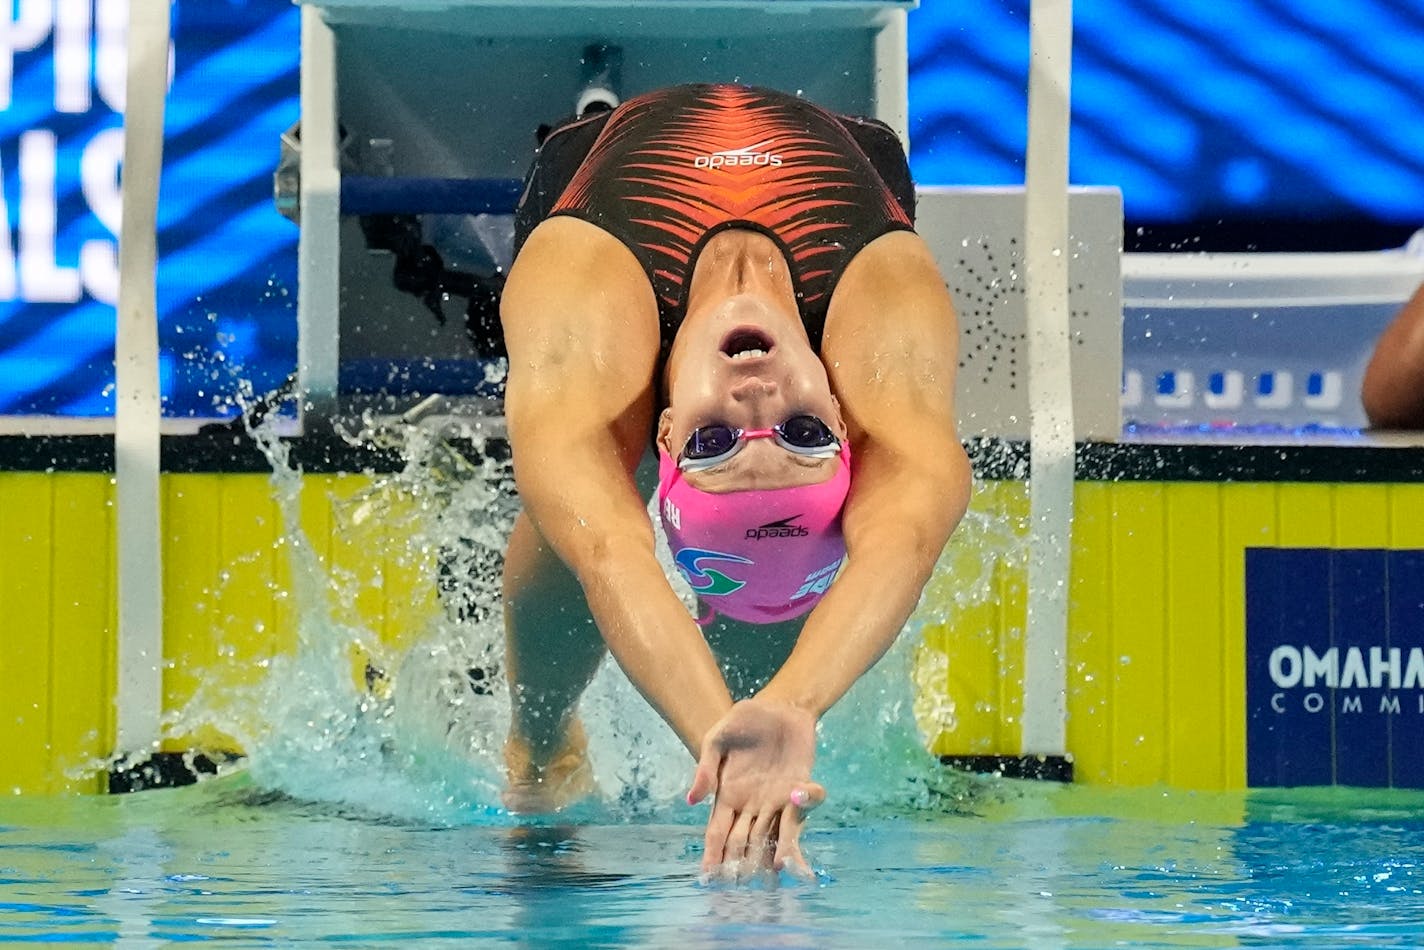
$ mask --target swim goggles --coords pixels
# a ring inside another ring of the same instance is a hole
[[[814,415],[802,414],[790,417],[778,425],[763,429],[741,429],[722,424],[706,425],[693,430],[678,457],[678,468],[684,472],[701,471],[723,463],[737,454],[748,439],[773,437],[781,447],[797,455],[812,458],[830,458],[839,454],[840,442],[829,426]]]

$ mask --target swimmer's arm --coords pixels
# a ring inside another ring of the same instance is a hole
[[[1366,414],[1373,426],[1383,428],[1424,429],[1424,284],[1423,283],[1380,337],[1364,375],[1361,396]]]
[[[658,350],[656,305],[640,270],[628,272],[601,259],[580,266],[587,246],[605,236],[575,218],[556,218],[539,226],[524,247],[503,292],[501,315],[511,362],[504,404],[519,495],[535,526],[579,580],[598,630],[630,679],[696,756],[705,733],[731,706],[730,695],[704,638],[669,584],[656,557],[651,522],[632,475],[648,443],[653,409],[652,379]],[[619,305],[615,313],[598,313],[610,300]]]
[[[847,566],[809,617],[793,652],[760,695],[821,715],[889,648],[914,609],[944,547],[967,507],[972,479],[968,460],[957,434],[953,401],[958,335],[952,303],[931,254],[917,236],[906,232],[883,236],[858,256],[842,279],[828,316],[823,356],[850,429],[855,474],[843,521],[848,557]]]

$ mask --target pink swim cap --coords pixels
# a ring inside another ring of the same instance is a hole
[[[822,483],[777,489],[711,493],[688,485],[674,458],[660,448],[659,510],[676,566],[705,605],[717,613],[746,622],[767,624],[803,616],[816,604],[828,588],[846,555],[840,517],[850,485],[850,456],[848,444],[842,443],[839,468],[833,477]]]

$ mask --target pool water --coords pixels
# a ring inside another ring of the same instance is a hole
[[[226,946],[376,945],[463,946],[484,942],[536,947],[904,947],[965,943],[978,947],[1415,947],[1424,943],[1424,794],[1325,789],[1227,794],[1108,790],[967,777],[948,779],[960,790],[935,809],[825,805],[804,841],[819,877],[812,884],[783,879],[732,886],[701,882],[697,873],[701,810],[639,818],[610,807],[583,811],[566,822],[525,822],[473,810],[463,822],[422,823],[265,792],[239,773],[189,788],[108,797],[6,800],[0,804],[0,941],[149,947],[171,942],[220,941]]]

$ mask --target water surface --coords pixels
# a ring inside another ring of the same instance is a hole
[[[969,945],[979,947],[1412,947],[1424,942],[1424,794],[1327,790],[1222,795],[1106,790],[963,778],[937,809],[827,805],[808,833],[805,846],[819,873],[815,883],[774,880],[730,887],[698,880],[700,809],[638,817],[612,806],[589,807],[563,821],[528,823],[477,810],[463,822],[421,823],[262,791],[242,774],[190,788],[105,798],[9,799],[0,804],[0,941],[135,946],[197,941],[256,947],[312,944],[454,946],[486,941],[515,946],[872,947]]]

